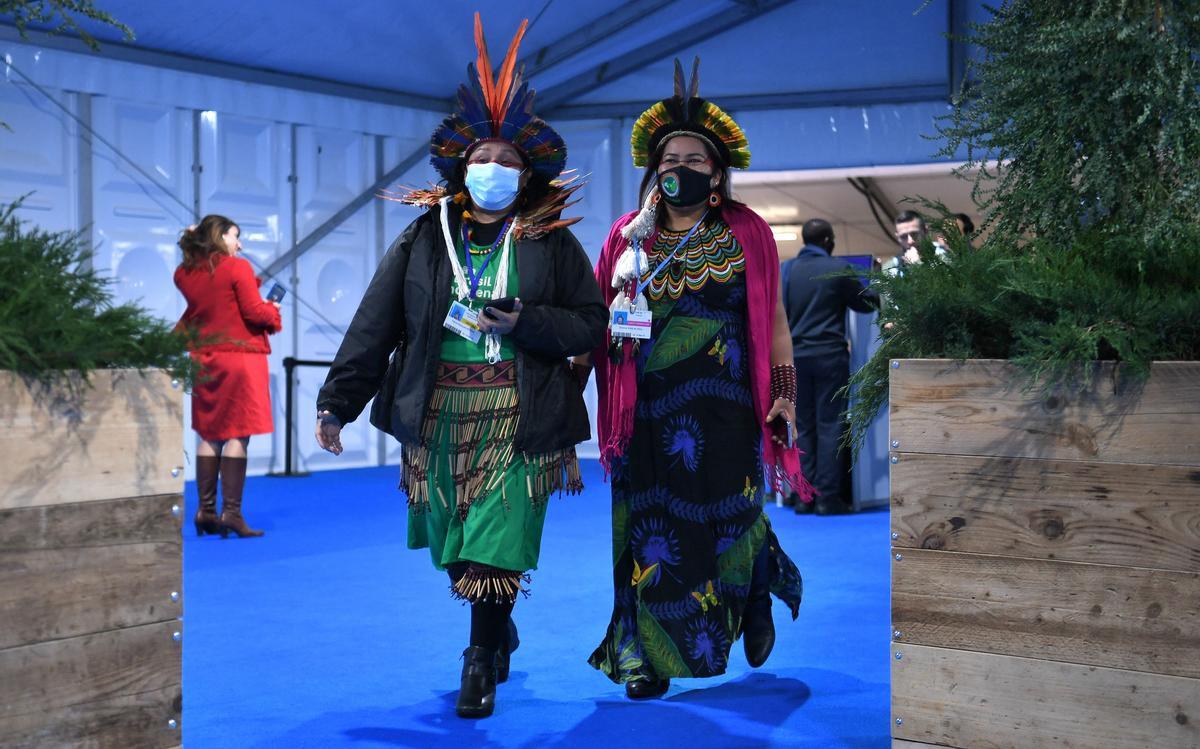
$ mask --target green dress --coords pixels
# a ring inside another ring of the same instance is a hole
[[[514,600],[527,580],[526,570],[536,569],[548,498],[555,491],[579,492],[582,488],[574,449],[538,454],[521,453],[512,448],[519,412],[514,346],[507,337],[501,337],[501,359],[493,365],[486,360],[484,335],[475,343],[444,327],[437,374],[419,445],[405,445],[402,451],[403,475],[401,487],[408,495],[408,547],[429,549],[436,569],[467,563],[467,572],[453,588],[455,596],[468,600]],[[478,311],[493,294],[500,265],[499,249],[482,274],[477,298],[469,304]],[[520,280],[513,250],[507,280],[508,295],[515,296]],[[471,244],[476,268],[491,247]],[[465,268],[466,262],[460,243],[456,250]]]

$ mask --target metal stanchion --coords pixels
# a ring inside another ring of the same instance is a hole
[[[283,360],[285,371],[285,446],[284,471],[280,472],[271,472],[266,475],[274,477],[297,477],[308,476],[310,472],[293,470],[293,461],[294,447],[293,443],[294,421],[294,369],[299,366],[330,367],[332,362],[327,361],[304,360],[286,356]]]

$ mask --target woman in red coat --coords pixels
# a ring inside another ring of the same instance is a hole
[[[220,215],[207,215],[198,225],[187,228],[178,242],[184,258],[173,279],[189,304],[178,325],[195,331],[204,343],[191,353],[202,369],[192,393],[192,426],[201,439],[197,452],[196,476],[200,507],[194,519],[197,534],[234,532],[240,537],[264,535],[262,531],[249,528],[240,512],[250,435],[273,432],[269,389],[267,356],[271,350],[266,335],[281,331],[279,304],[261,299],[258,281],[248,261],[236,255],[241,249],[239,226]],[[219,518],[216,511],[216,493],[219,474],[224,504]]]

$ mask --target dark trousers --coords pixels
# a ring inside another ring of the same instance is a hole
[[[803,473],[819,494],[816,500],[819,504],[829,506],[846,502],[848,498],[848,454],[840,445],[845,428],[846,398],[838,392],[847,385],[849,374],[849,355],[845,351],[822,356],[794,358],[797,378],[796,426],[798,435],[796,445],[803,452],[800,459]]]

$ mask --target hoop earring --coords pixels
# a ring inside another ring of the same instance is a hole
[[[721,205],[723,199],[719,192],[714,190],[710,195],[707,202],[710,207],[715,208]]]
[[[651,201],[652,205],[656,205],[660,202],[661,194],[656,191],[653,196]]]

